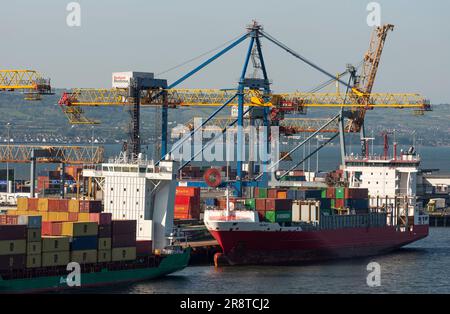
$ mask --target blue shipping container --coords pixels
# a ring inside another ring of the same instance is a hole
[[[306,190],[305,193],[305,198],[308,199],[320,199],[321,197],[322,192],[319,188],[319,190]]]
[[[21,215],[20,215],[19,218],[19,224],[24,224],[28,226],[26,227],[33,228],[41,228],[42,226],[42,216]]]
[[[92,250],[97,249],[97,246],[98,240],[97,236],[82,236],[78,237],[73,237],[72,239],[71,246],[71,250]]]

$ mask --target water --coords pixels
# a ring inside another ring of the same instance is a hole
[[[184,270],[161,279],[119,288],[95,290],[95,292],[152,294],[157,293],[205,294],[212,293],[254,293],[258,294],[320,293],[450,293],[450,228],[431,228],[429,237],[407,246],[395,252],[385,255],[367,258],[316,263],[299,266],[244,266],[215,268],[211,266],[201,266],[189,267]],[[366,269],[368,263],[373,261],[379,263],[381,267],[381,287],[369,287],[366,283],[366,278],[369,273]]]
[[[425,146],[419,147],[417,151],[422,158],[421,167],[426,169],[435,168],[447,171],[450,171],[450,147],[430,147]],[[340,160],[340,151],[338,145],[324,147],[319,153],[319,171],[328,171],[338,169]],[[29,180],[30,165],[26,164],[9,164],[9,167],[15,169],[17,179]],[[122,146],[115,144],[104,145],[106,158],[118,155]],[[293,161],[289,162],[282,162],[281,167],[287,169],[295,164],[303,158],[303,148],[293,154]],[[38,173],[44,170],[54,170],[59,165],[55,164],[38,164],[37,169]],[[306,170],[316,171],[316,156],[314,155],[310,160],[308,169],[308,163],[303,164]],[[382,154],[382,146],[374,146],[374,152],[378,154]],[[359,147],[353,146],[349,146],[348,151],[356,151]],[[288,151],[293,145],[281,148],[282,151]],[[0,168],[6,168],[6,164],[0,162]],[[201,162],[194,162],[193,165],[201,165]],[[150,145],[148,149],[150,156],[152,149]],[[225,162],[220,162],[216,165],[225,165]],[[399,147],[399,152],[401,148],[407,149],[407,147]],[[304,169],[302,164],[298,169]],[[311,145],[311,151],[315,148]],[[235,166],[232,162],[231,166]],[[308,147],[305,151],[308,152]]]

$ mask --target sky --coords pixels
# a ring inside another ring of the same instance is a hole
[[[89,87],[98,88],[111,88],[111,73],[115,71],[148,71],[157,74],[217,47],[245,33],[245,27],[254,19],[263,25],[265,31],[331,73],[343,72],[347,63],[359,63],[368,47],[371,29],[366,23],[368,0],[320,0],[301,1],[231,0],[224,1],[202,0],[128,1],[106,0],[78,0],[81,7],[81,27],[69,27],[66,23],[68,1],[62,0],[2,1],[0,12],[0,69],[24,68],[36,70],[51,78],[53,86],[59,88]],[[413,92],[421,94],[436,104],[450,101],[449,89],[450,51],[450,1],[444,0],[420,1],[416,0],[378,0],[381,7],[381,23],[395,24],[395,30],[388,35],[374,89],[379,92]],[[326,80],[325,76],[263,39],[263,51],[273,90],[277,92],[305,91]],[[239,77],[248,43],[244,42],[180,86],[188,88],[234,88]],[[172,82],[201,62],[205,57],[158,76]]]

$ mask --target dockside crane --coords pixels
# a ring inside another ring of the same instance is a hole
[[[270,167],[275,167],[292,153],[325,129],[338,125],[338,131],[319,147],[318,150],[338,136],[340,137],[342,162],[344,163],[345,149],[344,132],[359,132],[358,126],[365,120],[360,113],[370,108],[410,108],[423,113],[430,109],[428,101],[418,94],[372,93],[370,85],[374,81],[376,70],[367,72],[365,85],[366,91],[360,85],[346,82],[310,61],[264,31],[259,23],[255,22],[248,26],[246,33],[174,82],[158,89],[143,88],[131,98],[129,89],[109,89],[105,90],[89,89],[76,89],[62,95],[59,104],[72,123],[99,123],[84,116],[83,107],[106,106],[132,106],[137,110],[142,106],[156,106],[161,108],[161,160],[168,157],[177,146],[167,151],[167,110],[171,108],[208,106],[217,107],[212,114],[197,127],[191,131],[191,135],[212,121],[226,107],[237,106],[237,117],[222,129],[222,133],[234,126],[243,126],[245,117],[249,115],[250,119],[262,120],[262,126],[278,125],[286,114],[305,114],[308,107],[331,107],[338,108],[340,112],[328,120],[285,156]],[[346,93],[292,93],[276,94],[271,91],[261,47],[262,37],[270,42],[347,88]],[[198,89],[177,89],[180,84],[245,40],[250,40],[237,88],[224,90]],[[237,176],[233,184],[237,195],[241,195],[243,186],[267,185],[267,173],[273,168],[265,168],[262,173],[246,181],[242,176],[242,161],[237,160]],[[258,66],[263,74],[261,78],[246,76],[250,60],[254,59],[257,53]],[[237,152],[239,156],[243,148],[243,133],[238,130],[237,141]],[[344,119],[349,119],[351,127],[344,127]],[[378,67],[379,59],[374,63],[368,58],[374,68]],[[196,157],[194,156],[181,166],[180,170]],[[199,154],[216,138],[214,138],[203,147]],[[138,126],[135,131],[140,131]]]
[[[46,95],[53,94],[50,83],[50,79],[44,78],[41,74],[36,71],[32,70],[0,70],[0,91],[23,91],[25,94],[25,100],[40,100],[42,95]]]

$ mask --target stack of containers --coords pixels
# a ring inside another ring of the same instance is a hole
[[[87,222],[90,221],[90,214],[93,213],[98,213],[102,212],[102,206],[101,201],[91,200],[79,200],[78,202],[79,210],[78,217],[78,221],[83,221]]]
[[[70,238],[67,236],[42,236],[42,267],[61,266],[65,266],[69,263],[70,259]]]
[[[344,194],[345,198],[344,205],[345,207],[350,208],[354,210],[356,214],[365,214],[369,212],[369,200],[368,189],[358,188],[345,188]]]
[[[42,216],[30,216],[20,215],[19,218],[19,224],[26,226],[27,233],[26,244],[26,268],[32,268],[41,267],[42,263],[42,256],[41,258],[42,251]]]
[[[111,259],[113,262],[120,261],[127,261],[136,259],[136,220],[113,220],[111,224],[112,239],[111,243],[112,249],[111,255]]]
[[[62,222],[62,235],[70,237],[70,241],[71,261],[76,262],[82,264],[97,263],[98,228],[98,224],[95,222]]]
[[[0,225],[0,270],[6,270],[21,269],[25,268],[26,262],[26,253],[27,231],[25,225],[14,225]]]
[[[270,222],[292,222],[292,199],[266,199],[265,219]]]
[[[174,210],[174,218],[179,219],[199,219],[200,215],[200,188],[196,187],[177,187],[176,190]]]
[[[112,238],[111,240],[112,234],[112,225],[111,227],[112,220],[108,218],[102,217],[104,219],[99,219],[98,230],[98,262],[110,262],[111,260]]]

